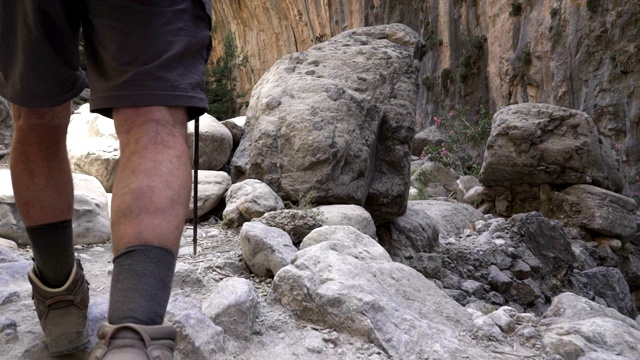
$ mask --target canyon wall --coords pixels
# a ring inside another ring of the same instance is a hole
[[[239,0],[232,2],[214,1],[215,48],[213,58],[220,56],[222,39],[229,32],[233,33],[241,53],[246,55],[249,62],[239,73],[240,89],[248,92],[258,79],[277,59],[286,54],[304,50],[345,30],[357,27],[397,22],[404,23],[418,32],[424,40],[420,93],[416,123],[419,127],[430,124],[433,115],[445,112],[457,105],[487,106],[492,113],[500,106],[522,102],[544,102],[585,111],[594,118],[600,131],[615,144],[622,144],[625,160],[633,170],[640,160],[640,2],[619,0],[455,0],[447,1],[425,0],[288,0],[276,1],[254,0]]]

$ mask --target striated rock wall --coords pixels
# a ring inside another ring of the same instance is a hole
[[[455,104],[486,105],[492,112],[501,106],[523,102],[544,102],[584,111],[593,118],[601,132],[614,144],[623,144],[627,163],[634,168],[640,161],[640,3],[635,1],[613,0],[604,1],[586,0],[499,0],[489,1],[467,0],[436,1],[412,0],[401,1],[383,0],[285,0],[277,2],[240,0],[235,2],[213,2],[216,45],[229,30],[234,33],[241,51],[248,56],[249,65],[239,73],[240,88],[248,91],[274,62],[285,54],[304,50],[345,30],[357,27],[396,22],[404,23],[419,33],[424,41],[425,56],[421,65],[421,83],[416,122],[418,126],[429,125],[434,114],[449,111]],[[213,56],[218,56],[222,48],[217,46]]]

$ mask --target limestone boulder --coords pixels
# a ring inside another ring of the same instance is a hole
[[[394,260],[404,263],[412,259],[419,253],[428,253],[433,252],[438,249],[439,241],[439,228],[432,216],[421,209],[415,201],[409,201],[407,212],[402,216],[397,218],[392,222],[378,226],[379,242],[387,250]]]
[[[72,171],[92,176],[98,179],[107,192],[112,192],[115,176],[120,155],[120,148],[113,120],[96,113],[90,113],[88,103],[80,107],[71,117],[67,134],[67,149]]]
[[[110,219],[108,210],[107,195],[103,187],[96,178],[82,174],[73,174],[74,196],[73,226],[74,244],[94,244],[107,242],[111,237],[110,224]],[[10,172],[6,170],[0,170],[0,236],[14,241],[21,246],[29,244],[24,225],[18,213],[11,184]]]
[[[473,224],[477,221],[481,220],[483,216],[481,212],[470,205],[454,202],[435,200],[421,200],[410,202],[412,208],[418,211],[430,216],[438,227],[439,233],[441,238],[446,238],[455,237],[460,235]]]
[[[244,261],[254,274],[263,277],[272,277],[282,268],[288,265],[294,256],[297,250],[288,234],[281,229],[270,227],[259,222],[246,222],[240,231],[240,242],[242,253],[242,257]]]
[[[239,145],[241,139],[244,133],[244,124],[246,120],[245,116],[235,118],[222,121],[220,123],[227,128],[230,132],[232,136],[233,142],[233,146],[234,152]]]
[[[574,252],[562,225],[557,221],[552,220],[545,218],[542,214],[536,212],[514,215],[509,221],[513,229],[511,238],[520,240],[526,244],[529,249],[540,262],[545,273],[550,273],[561,267],[567,267],[572,265],[577,262],[577,258]]]
[[[226,203],[226,207],[223,213],[223,219],[233,226],[238,226],[254,218],[258,218],[268,212],[284,209],[284,205],[282,199],[266,184],[258,180],[253,179],[250,179],[231,185],[225,196]]]
[[[338,204],[334,205],[317,206],[313,210],[320,213],[320,220],[324,226],[336,226],[340,225],[347,226],[351,226],[355,228],[359,231],[375,239],[377,238],[376,227],[371,215],[367,210],[360,206],[356,205],[351,205]]]
[[[542,351],[548,358],[577,359],[636,359],[640,351],[640,324],[612,309],[571,293],[563,293],[553,299],[551,306],[544,314],[538,328],[541,332],[542,340]]]
[[[313,210],[282,209],[284,210],[271,211],[252,221],[257,221],[269,226],[278,228],[286,232],[291,238],[294,244],[298,244],[313,230],[322,226],[321,218],[319,213]]]
[[[423,187],[426,195],[430,197],[447,197],[456,192],[457,185],[457,180],[461,177],[454,170],[447,168],[440,163],[432,162],[425,162],[415,173],[411,178],[411,185],[415,187]]]
[[[446,143],[446,138],[440,132],[436,126],[430,126],[418,132],[414,137],[412,141],[412,155],[417,156],[421,156],[425,148],[430,147],[440,147],[442,143]]]
[[[590,185],[574,185],[562,191],[556,192],[549,192],[543,199],[540,210],[548,217],[560,220],[565,226],[582,227],[597,233],[622,239],[631,238],[636,232],[637,228],[635,216],[637,205],[633,199],[607,190]]]
[[[216,171],[221,169],[229,161],[233,147],[233,137],[231,132],[215,118],[207,113],[199,117],[199,169]],[[192,120],[187,123],[187,127],[189,136],[189,148],[192,159],[193,157],[194,136],[195,126],[195,120]]]
[[[200,170],[198,173],[198,199],[197,203],[199,215],[203,215],[216,207],[224,197],[231,184],[231,178],[227,173],[220,171],[214,171]],[[193,219],[193,188],[189,205],[188,219]]]
[[[376,222],[384,222],[404,213],[409,191],[410,145],[414,135],[415,107],[418,85],[417,61],[413,57],[414,47],[421,40],[414,31],[403,25],[393,24],[345,31],[328,40],[305,51],[284,56],[264,75],[254,88],[247,112],[245,134],[231,162],[233,181],[251,178],[258,179],[268,184],[287,201],[296,202],[305,194],[313,191],[317,193],[316,204],[354,204],[362,206],[369,211]]]
[[[522,184],[536,185],[549,184],[589,184],[619,193],[626,187],[620,159],[608,141],[599,133],[593,120],[586,113],[549,104],[533,103],[522,103],[501,108],[493,116],[491,133],[486,145],[484,160],[479,179],[484,186],[504,186]]]
[[[278,272],[273,283],[274,297],[285,307],[304,320],[355,336],[366,338],[394,358],[406,358],[409,353],[415,359],[425,358],[458,359],[467,357],[488,358],[489,354],[481,354],[466,346],[463,333],[471,327],[471,319],[466,310],[451,299],[421,274],[406,266],[392,261],[381,246],[372,239],[365,236],[362,241],[351,241],[333,238],[330,231],[325,232],[327,239],[305,248],[297,253],[291,264]]]
[[[242,337],[247,337],[253,332],[258,311],[259,301],[252,283],[248,280],[243,278],[231,277],[223,280],[217,285],[211,295],[202,303],[202,312],[210,318],[214,323],[222,328],[226,334]]]
[[[587,280],[595,295],[604,300],[608,306],[633,319],[639,314],[635,307],[629,287],[622,273],[618,268],[612,267],[605,267],[601,266],[583,272]]]

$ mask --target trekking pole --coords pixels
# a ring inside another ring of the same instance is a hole
[[[197,250],[197,235],[198,213],[197,199],[198,197],[198,179],[199,157],[199,117],[196,117],[194,127],[194,173],[193,188],[194,192],[193,199],[193,220],[194,218],[193,227],[193,255],[196,256]]]

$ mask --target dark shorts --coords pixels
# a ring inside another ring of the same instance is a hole
[[[13,103],[26,107],[40,108],[60,105],[76,97],[88,84],[91,90],[91,110],[111,117],[112,108],[148,106],[187,106],[191,118],[201,115],[207,108],[207,99],[204,93],[204,70],[211,48],[211,0],[0,0],[0,95]],[[81,25],[87,64],[87,77],[80,67],[78,44]]]

